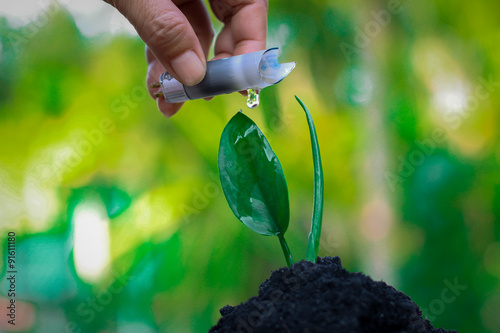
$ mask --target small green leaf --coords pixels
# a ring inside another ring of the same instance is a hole
[[[310,133],[312,151],[314,168],[314,186],[313,211],[311,229],[308,237],[308,241],[306,253],[306,260],[313,262],[316,262],[319,250],[322,225],[323,207],[324,185],[324,179],[321,158],[317,136],[312,116],[307,108],[299,98],[295,96],[296,99],[304,110],[308,124]]]
[[[283,236],[289,226],[289,207],[288,190],[282,168],[280,163],[264,135],[253,121],[239,111],[227,124],[221,136],[218,159],[221,184],[228,203],[235,216],[249,228],[262,235],[276,235]]]

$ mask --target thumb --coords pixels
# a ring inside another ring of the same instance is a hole
[[[163,65],[171,75],[181,82],[189,86],[197,84],[204,78],[206,70],[206,61],[202,47],[192,27],[186,17],[172,1],[168,0],[115,0],[113,5],[126,17],[136,29],[140,37],[148,46],[155,56]]]

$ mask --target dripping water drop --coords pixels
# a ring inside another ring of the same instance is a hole
[[[252,109],[258,106],[259,104],[259,94],[260,90],[257,88],[253,89],[248,89],[247,91],[248,95],[247,100],[247,106]]]

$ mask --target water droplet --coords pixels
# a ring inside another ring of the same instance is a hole
[[[256,88],[257,89],[248,89],[247,91],[248,95],[247,100],[247,106],[252,109],[258,106],[259,104],[259,94],[260,90]]]

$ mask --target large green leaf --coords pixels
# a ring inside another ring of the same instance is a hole
[[[289,221],[289,202],[286,182],[281,165],[264,135],[253,121],[239,111],[227,124],[221,136],[218,161],[221,183],[226,198],[231,209],[238,219],[255,232],[264,235],[277,235],[282,237],[288,227]]]

